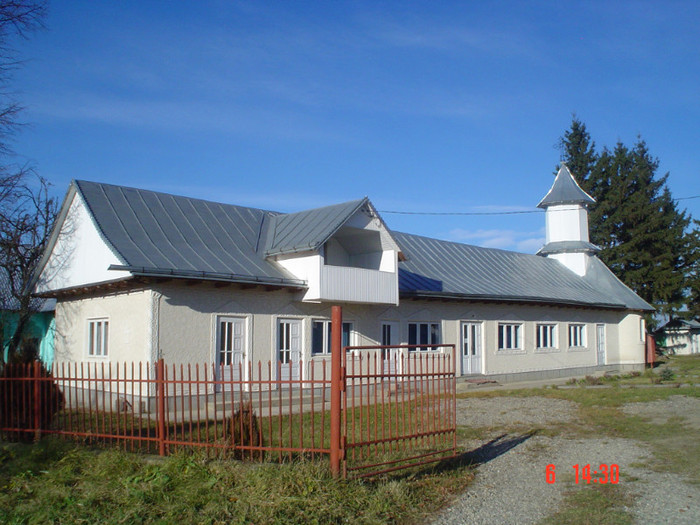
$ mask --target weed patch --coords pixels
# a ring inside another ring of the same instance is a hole
[[[557,513],[543,521],[541,525],[628,525],[634,522],[631,514],[624,510],[624,507],[631,505],[633,501],[631,497],[625,494],[621,487],[617,485],[598,485],[573,490],[566,494],[565,500]]]

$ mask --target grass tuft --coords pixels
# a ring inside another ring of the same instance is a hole
[[[628,525],[633,523],[633,516],[624,508],[633,504],[633,499],[625,493],[620,486],[607,484],[575,489],[567,493],[563,504],[557,513],[543,521],[543,525]]]

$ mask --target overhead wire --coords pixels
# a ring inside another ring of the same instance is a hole
[[[489,212],[431,212],[413,211],[391,210],[377,210],[379,213],[388,214],[414,215],[441,216],[486,216],[507,215],[544,213],[546,210],[532,210]],[[672,199],[675,201],[695,199],[700,198],[700,195],[692,195],[694,196],[676,198]]]

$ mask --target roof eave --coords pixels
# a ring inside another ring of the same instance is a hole
[[[128,271],[134,276],[145,277],[164,277],[210,281],[229,282],[234,283],[289,287],[301,289],[309,288],[305,280],[278,278],[267,276],[257,276],[190,270],[159,268],[151,268],[130,266],[114,265],[110,265],[109,270]]]
[[[499,295],[464,294],[453,292],[410,291],[400,291],[400,297],[407,298],[417,298],[472,301],[489,302],[510,302],[515,303],[538,304],[584,307],[614,309],[619,310],[631,310],[626,305],[619,303],[606,303],[590,302],[540,297],[530,297]]]

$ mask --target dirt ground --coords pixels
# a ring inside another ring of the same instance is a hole
[[[482,524],[536,524],[556,513],[568,491],[584,489],[585,483],[575,484],[573,465],[617,464],[620,472],[619,485],[632,503],[623,509],[632,515],[635,523],[695,525],[700,522],[700,488],[680,475],[656,470],[651,467],[654,457],[649,445],[630,439],[601,437],[578,439],[558,435],[553,437],[525,432],[526,427],[543,429],[576,421],[577,415],[576,404],[568,401],[537,397],[462,398],[458,402],[458,425],[482,429],[483,437],[463,442],[478,470],[475,482],[447,509],[435,518],[433,525]],[[689,428],[700,429],[700,399],[673,395],[669,400],[623,405],[624,414],[639,416],[652,423],[663,424],[671,419],[684,422]],[[554,483],[546,483],[545,470],[548,465],[555,465],[557,478]]]

